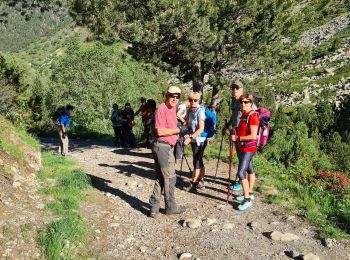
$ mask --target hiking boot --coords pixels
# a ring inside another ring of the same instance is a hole
[[[234,184],[230,186],[230,189],[233,191],[237,191],[242,190],[242,185],[240,183],[236,182]]]
[[[151,218],[156,218],[157,214],[157,212],[154,212],[150,211],[149,216]]]
[[[191,180],[188,186],[183,188],[183,190],[190,192],[196,192],[197,188],[197,184],[199,183],[193,183]]]
[[[238,210],[243,211],[244,211],[249,208],[253,205],[252,201],[243,200],[243,202],[238,206]]]
[[[185,212],[186,210],[187,209],[183,206],[177,206],[175,210],[170,209],[166,209],[165,214],[168,215],[181,214]]]
[[[205,189],[205,184],[203,179],[201,179],[198,183],[196,187],[197,189],[201,190]]]
[[[237,195],[235,199],[238,201],[243,201],[244,200],[244,196],[242,195],[238,196]],[[254,200],[255,198],[256,197],[252,194],[248,196],[251,198],[249,199]]]

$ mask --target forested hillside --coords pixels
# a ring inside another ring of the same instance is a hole
[[[224,120],[229,117],[231,96],[229,85],[233,79],[240,79],[249,91],[258,93],[263,99],[262,104],[272,111],[272,133],[268,146],[260,153],[256,168],[264,176],[264,182],[258,189],[276,187],[280,192],[268,197],[268,201],[280,204],[285,210],[293,210],[320,227],[320,237],[349,238],[350,212],[350,0],[256,0],[240,1],[214,0],[142,1],[112,0],[26,1],[4,0],[0,5],[0,113],[17,125],[38,134],[46,134],[55,128],[50,119],[56,108],[69,103],[75,106],[73,132],[78,135],[89,134],[99,135],[112,133],[109,116],[114,102],[122,107],[128,101],[136,111],[141,96],[155,99],[158,104],[163,100],[162,92],[171,84],[179,86],[187,92],[191,89],[203,92],[207,104],[213,102],[217,103],[218,128],[222,127]],[[207,158],[217,157],[221,136],[219,130],[212,145],[207,152]]]

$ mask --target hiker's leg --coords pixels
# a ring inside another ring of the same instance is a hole
[[[152,152],[155,162],[155,171],[157,178],[155,182],[152,194],[149,200],[150,205],[151,209],[150,208],[151,213],[158,213],[159,211],[161,194],[162,190],[164,187],[164,179],[160,169],[160,166],[158,161],[157,154],[154,150],[154,147],[152,147]]]
[[[176,181],[175,168],[175,163],[174,150],[170,145],[161,143],[154,143],[154,149],[157,159],[159,163],[159,168],[164,180],[164,191],[165,203],[166,213],[171,213],[177,209],[175,198],[175,185]]]
[[[193,183],[197,183],[200,175],[200,168],[201,170],[200,163],[200,157],[199,148],[196,143],[191,143],[191,145],[193,156],[193,168],[194,166],[192,177],[192,181]]]
[[[247,171],[248,175],[249,187],[249,192],[251,192],[252,194],[256,178],[255,176],[253,162],[253,155],[248,165]]]
[[[199,159],[200,157],[199,161],[200,171],[199,180],[203,180],[205,175],[205,168],[203,160],[204,152],[205,149],[207,145],[207,140],[204,141],[206,142],[201,143],[199,147],[199,152],[200,154]]]
[[[183,148],[183,139],[184,139],[183,137],[179,137],[178,141],[177,141],[174,149],[175,153],[173,154],[175,154],[175,158],[176,160],[180,160],[182,158]]]
[[[247,170],[250,162],[254,154],[254,153],[245,152],[241,152],[240,154],[240,158],[238,168],[237,174],[242,183],[243,191],[244,198],[249,198],[249,183],[246,176]]]
[[[64,155],[67,155],[68,153],[68,149],[69,141],[68,134],[66,134],[66,136],[63,140],[63,147]]]
[[[59,154],[61,155],[63,151],[63,133],[61,129],[58,129],[59,141],[58,150],[58,154]]]

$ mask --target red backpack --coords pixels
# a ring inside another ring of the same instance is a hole
[[[243,146],[245,147],[256,146],[261,149],[262,148],[268,143],[270,132],[270,124],[271,114],[270,112],[267,108],[261,107],[253,111],[251,111],[246,119],[248,129],[249,127],[249,121],[250,117],[253,113],[257,113],[260,119],[260,122],[258,130],[257,140],[254,140],[246,142],[242,142]]]

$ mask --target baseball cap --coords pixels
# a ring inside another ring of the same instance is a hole
[[[168,93],[173,94],[181,94],[181,89],[175,86],[170,86],[167,91]]]
[[[243,88],[243,83],[241,81],[237,80],[235,81],[231,84],[231,88],[233,86],[238,86],[239,88]]]

